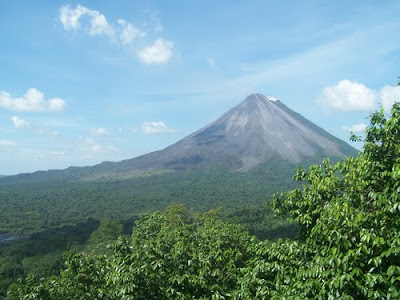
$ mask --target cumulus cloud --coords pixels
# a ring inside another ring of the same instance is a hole
[[[400,86],[392,86],[386,85],[379,91],[375,91],[360,83],[352,82],[348,80],[342,80],[336,85],[324,88],[316,102],[328,110],[337,110],[346,112],[363,111],[371,111],[376,109],[378,101],[386,110],[390,110],[395,102],[400,102]]]
[[[60,13],[59,17],[60,21],[63,25],[65,30],[76,30],[80,28],[80,24],[79,20],[82,15],[86,13],[87,9],[79,4],[74,10],[67,5],[60,7],[59,13]]]
[[[395,102],[400,102],[400,86],[393,86],[385,85],[382,89],[380,93],[381,103],[383,106],[385,110],[390,110]]]
[[[77,30],[81,28],[81,19],[85,17],[87,18],[89,27],[86,30],[88,34],[92,36],[96,36],[105,35],[111,38],[115,38],[115,32],[112,26],[108,22],[105,16],[96,10],[92,10],[80,5],[77,5],[76,8],[72,8],[68,5],[65,5],[60,8],[59,13],[59,19],[63,26],[65,30]]]
[[[153,44],[143,48],[143,49],[138,52],[138,56],[141,61],[147,64],[160,64],[167,63],[170,59],[172,55],[173,42],[162,39],[157,39]]]
[[[344,126],[343,129],[350,132],[359,133],[364,132],[367,127],[367,125],[363,123],[359,123],[361,124],[357,124],[350,126]]]
[[[16,116],[13,116],[11,119],[13,123],[15,128],[22,128],[29,127],[30,125],[30,123],[23,119]]]
[[[104,128],[94,128],[91,130],[91,134],[94,136],[104,136],[109,134],[108,130],[107,130]]]
[[[160,121],[155,121],[157,122],[144,122],[142,125],[143,133],[147,134],[166,133],[170,133],[174,131],[173,129],[167,127],[165,123]]]
[[[4,91],[0,91],[0,107],[11,110],[18,111],[46,111],[53,112],[62,111],[65,107],[65,100],[58,98],[54,98],[46,100],[44,94],[38,90],[34,88],[30,88],[22,97],[13,98],[10,94]]]
[[[117,148],[116,148],[112,146],[104,146],[100,144],[95,140],[92,138],[84,137],[80,137],[81,145],[84,151],[88,151],[92,153],[101,153],[114,152],[118,151]]]
[[[16,142],[9,140],[0,140],[0,147],[5,147],[16,146]]]
[[[350,80],[342,80],[336,85],[324,88],[321,94],[317,100],[318,103],[324,107],[330,110],[338,110],[346,112],[359,111],[369,111],[374,109],[375,107],[377,97],[375,92],[364,85],[359,83],[348,81]]]
[[[59,20],[62,24],[65,31],[76,31],[80,30],[91,36],[106,36],[113,41],[126,45],[132,44],[136,39],[144,37],[146,33],[124,19],[119,19],[115,22],[109,23],[104,15],[98,11],[90,9],[81,5],[78,5],[74,8],[68,5],[64,5],[59,10]],[[147,64],[160,64],[167,63],[170,59],[172,55],[173,42],[159,38],[151,45],[149,45],[137,52],[139,60]],[[156,33],[161,32],[163,29],[157,16],[155,15],[151,17],[155,27],[153,31]]]
[[[117,23],[121,26],[121,30],[119,36],[120,39],[123,44],[126,45],[132,42],[137,38],[142,37],[146,34],[145,33],[138,29],[130,23],[123,19],[119,19]]]
[[[114,41],[118,41],[125,45],[132,43],[137,38],[145,36],[145,33],[124,19],[118,19],[116,24],[109,23],[104,15],[98,11],[87,8],[81,5],[77,5],[76,8],[72,8],[68,5],[63,5],[59,11],[59,19],[66,31],[77,31],[81,29],[89,35],[92,36],[106,36]]]

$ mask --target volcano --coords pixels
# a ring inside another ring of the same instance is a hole
[[[335,159],[340,159],[352,155],[356,155],[357,151],[352,147],[311,122],[287,107],[280,100],[272,100],[260,94],[254,94],[249,96],[236,106],[208,125],[166,148],[137,158],[124,161],[124,164],[128,164],[134,168],[162,168],[175,169],[202,168],[217,164],[222,164],[236,170],[245,171],[279,157],[283,160],[295,164],[299,164],[304,161],[311,161],[315,158],[328,157]]]

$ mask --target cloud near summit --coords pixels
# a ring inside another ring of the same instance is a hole
[[[142,127],[143,133],[148,134],[166,133],[170,133],[174,132],[174,130],[170,128],[167,127],[165,123],[160,121],[155,121],[157,122],[144,122],[142,125]]]

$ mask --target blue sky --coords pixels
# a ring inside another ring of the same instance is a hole
[[[381,103],[388,108],[400,95],[400,88],[395,86],[400,75],[400,1],[176,1],[133,1],[129,0],[99,1],[35,1],[0,1],[0,175],[96,164],[106,160],[117,161],[163,148],[204,126],[241,101],[249,94],[258,93],[277,98],[291,108],[338,137],[348,141],[349,129],[361,133],[368,122],[366,118]]]

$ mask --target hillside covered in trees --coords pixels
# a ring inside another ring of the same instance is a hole
[[[8,293],[8,299],[280,299],[400,299],[400,104],[396,103],[388,118],[382,110],[371,115],[364,142],[363,153],[332,165],[328,159],[321,165],[313,165],[307,170],[299,168],[295,174],[295,179],[303,183],[301,187],[275,196],[273,207],[276,213],[290,216],[300,227],[299,235],[294,239],[262,241],[251,235],[241,226],[227,223],[218,218],[218,212],[214,211],[198,214],[190,213],[182,206],[172,206],[164,211],[145,214],[137,221],[130,238],[121,237],[108,249],[97,252],[92,249],[67,254],[60,275],[41,278],[30,276],[11,286]],[[92,241],[100,238],[93,236]]]

